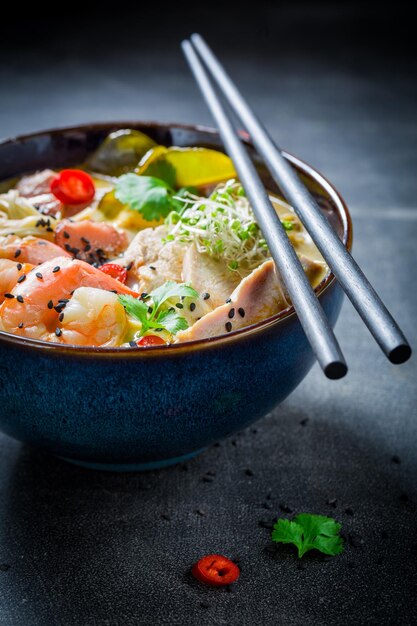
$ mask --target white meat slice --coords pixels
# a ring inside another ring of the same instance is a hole
[[[194,245],[190,245],[185,253],[183,261],[182,278],[184,282],[191,285],[200,293],[206,293],[210,296],[207,301],[212,309],[224,304],[241,280],[241,276],[236,272],[230,271],[224,262],[215,259],[206,254],[199,253]]]
[[[238,286],[230,296],[230,302],[218,307],[203,317],[187,330],[181,331],[176,335],[175,343],[177,343],[218,336],[224,334],[230,330],[236,330],[261,321],[288,307],[288,302],[285,297],[281,281],[275,270],[273,260],[266,261],[240,282]]]
[[[168,231],[163,225],[156,228],[148,228],[141,231],[137,234],[121,257],[114,261],[125,266],[132,264],[129,274],[128,284],[131,288],[148,293],[159,286],[170,280],[177,282],[182,282],[182,274],[183,260],[187,247],[176,242],[162,242]]]

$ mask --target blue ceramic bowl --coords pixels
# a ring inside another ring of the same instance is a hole
[[[314,362],[314,356],[293,310],[290,308],[269,319],[245,329],[217,338],[168,347],[158,347],[145,350],[74,348],[0,333],[0,428],[10,436],[78,464],[101,469],[140,470],[166,466],[188,458],[214,442],[230,435],[262,417],[290,394],[306,375]],[[81,126],[37,133],[5,141],[0,144],[0,180],[47,167],[56,168],[78,164],[112,131],[119,128],[134,127],[147,133],[159,143],[183,146],[196,145],[222,149],[218,134],[211,129],[171,124],[121,122]],[[305,163],[287,154],[287,158],[300,174],[347,246],[351,246],[351,224],[347,209],[341,197],[323,177]],[[332,325],[337,321],[343,294],[331,274],[316,290]],[[276,189],[258,160],[259,169],[269,189]]]

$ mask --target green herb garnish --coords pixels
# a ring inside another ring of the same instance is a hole
[[[130,208],[141,213],[145,220],[151,221],[166,217],[171,211],[176,210],[182,207],[182,203],[174,197],[176,192],[166,183],[162,180],[151,176],[140,176],[133,173],[128,173],[120,177],[116,183],[115,192],[116,199]]]
[[[343,541],[339,534],[341,525],[332,518],[311,514],[303,513],[297,515],[293,521],[282,518],[278,520],[273,529],[272,536],[272,541],[288,544],[292,543],[297,547],[299,559],[308,551],[314,549],[318,550],[325,554],[332,556],[339,554],[343,551]]]
[[[290,231],[293,230],[294,226],[293,222],[290,220],[286,219],[282,219],[281,222],[283,226],[286,231]]]
[[[128,314],[141,322],[141,328],[138,338],[144,335],[151,329],[165,330],[171,334],[175,334],[181,330],[186,330],[189,326],[187,320],[183,317],[172,307],[163,309],[162,307],[169,300],[188,297],[197,298],[198,294],[193,288],[185,284],[178,284],[173,281],[168,281],[150,293],[146,298],[146,302],[129,295],[119,295],[119,300],[126,310]]]

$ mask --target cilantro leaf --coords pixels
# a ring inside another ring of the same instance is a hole
[[[154,327],[160,327],[172,334],[176,334],[178,332],[182,330],[186,330],[189,326],[187,320],[179,314],[173,309],[168,309],[170,310],[163,311],[159,314]]]
[[[186,330],[189,326],[187,320],[178,313],[175,309],[171,308],[165,310],[161,310],[161,306],[170,298],[190,297],[194,298],[198,297],[198,293],[191,287],[185,284],[178,284],[173,281],[168,281],[149,294],[146,303],[129,295],[120,295],[119,300],[126,310],[128,314],[140,321],[142,325],[139,336],[143,336],[149,329],[159,329],[167,331],[171,334],[175,334],[181,330]],[[152,306],[149,308],[149,300],[152,300]]]
[[[150,221],[159,219],[167,216],[170,212],[178,207],[178,202],[173,197],[175,193],[173,189],[162,180],[151,176],[141,176],[131,173],[120,176],[117,182],[115,189],[115,197],[123,204],[127,205],[133,210],[140,212],[146,221]]]
[[[332,556],[339,554],[343,551],[343,541],[339,534],[341,525],[332,518],[318,515],[302,513],[296,516],[293,521],[281,518],[277,522],[274,526],[272,534],[272,540],[276,542],[287,544],[292,543],[297,547],[299,559],[308,551],[314,549],[318,550],[325,554]]]
[[[147,324],[148,318],[148,306],[141,300],[134,297],[130,295],[119,295],[118,299],[130,315],[138,320],[143,324]]]
[[[198,293],[191,287],[185,284],[179,284],[173,281],[168,281],[153,291],[149,294],[152,298],[155,307],[158,308],[167,300],[171,298],[189,297],[196,298],[198,297]]]

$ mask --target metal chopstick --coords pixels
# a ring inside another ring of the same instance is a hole
[[[347,367],[336,338],[307,278],[300,262],[270,201],[269,197],[255,168],[228,115],[219,100],[204,68],[190,42],[184,40],[182,47],[187,60],[209,108],[216,122],[225,147],[233,162],[240,181],[246,193],[275,263],[291,298],[295,310],[315,354],[326,376],[333,379],[340,378],[346,374]]]
[[[364,322],[387,357],[394,363],[404,363],[411,355],[411,347],[401,330],[356,262],[345,247],[321,211],[316,201],[304,185],[249,106],[216,57],[200,35],[193,34],[191,40],[232,109],[250,134],[251,139],[286,199],[291,204],[342,287]]]

